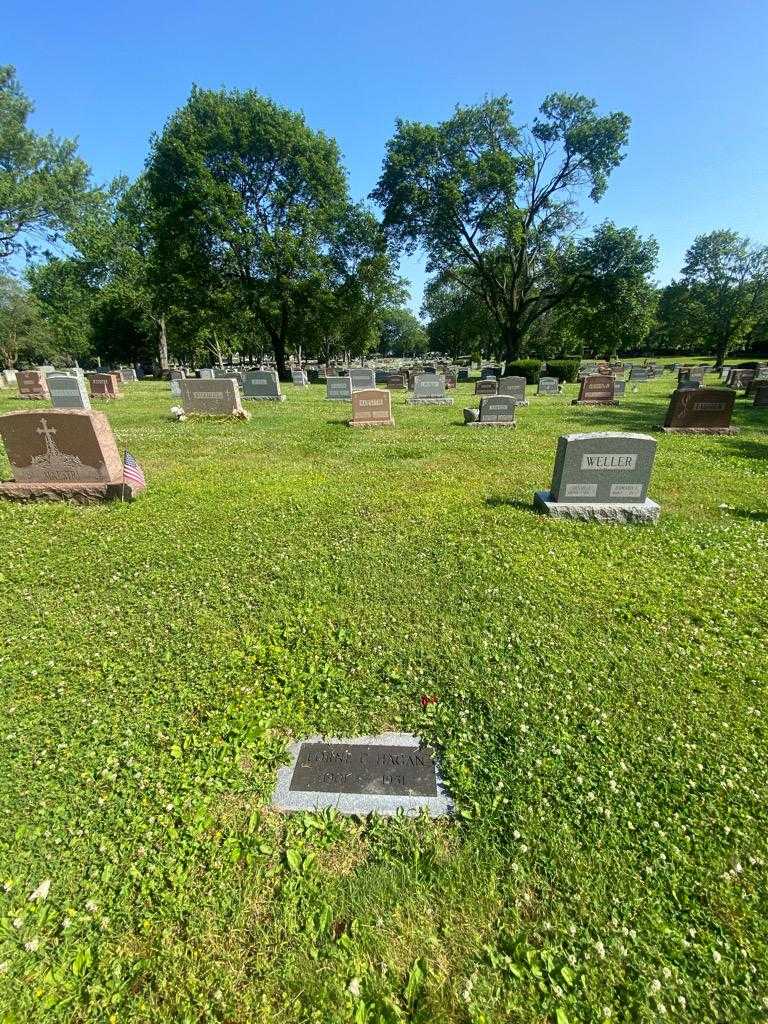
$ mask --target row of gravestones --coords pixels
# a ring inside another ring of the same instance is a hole
[[[40,370],[18,371],[15,375],[19,398],[26,400],[50,400],[55,408],[90,409],[90,399],[116,399],[123,397],[119,385],[124,380],[136,380],[135,371],[129,371],[133,376],[125,376],[126,370],[122,374],[122,380],[116,372],[107,373],[91,372],[84,373],[80,369],[44,372]],[[86,379],[90,385],[90,398],[85,385]]]

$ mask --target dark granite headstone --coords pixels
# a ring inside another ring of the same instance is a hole
[[[595,374],[583,378],[581,382],[579,397],[573,400],[572,405],[616,405],[614,376],[607,376],[600,374]]]
[[[682,432],[699,433],[732,434],[737,432],[738,428],[730,426],[736,397],[734,391],[724,388],[713,388],[699,387],[691,390],[677,390],[673,393],[662,430],[669,433]]]

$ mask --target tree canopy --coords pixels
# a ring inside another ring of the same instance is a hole
[[[555,93],[546,98],[530,128],[515,126],[509,97],[490,98],[476,106],[458,107],[452,117],[436,126],[398,120],[394,137],[388,143],[382,174],[372,196],[384,209],[384,224],[391,237],[408,252],[420,248],[427,253],[428,270],[446,281],[469,269],[462,282],[488,309],[497,326],[506,360],[519,357],[527,332],[547,312],[577,292],[583,281],[583,267],[573,256],[573,235],[582,222],[577,200],[585,192],[594,203],[603,197],[611,171],[621,162],[631,120],[622,112],[598,115],[596,102],[580,94]]]

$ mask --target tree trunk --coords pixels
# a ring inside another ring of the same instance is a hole
[[[285,341],[282,335],[276,333],[273,337],[273,346],[275,359],[279,380],[282,382],[290,382],[290,376],[287,371],[286,364],[286,350]]]
[[[716,367],[718,371],[722,369],[723,366],[728,353],[729,345],[729,339],[726,337],[718,340],[716,347]]]
[[[502,336],[504,351],[504,358],[505,364],[511,362],[520,358],[523,340],[523,336],[516,323],[508,323],[503,326]]]
[[[159,317],[158,324],[159,333],[158,340],[158,348],[159,360],[161,371],[169,370],[168,349],[165,318],[164,314]]]

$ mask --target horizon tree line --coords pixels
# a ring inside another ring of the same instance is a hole
[[[38,135],[27,124],[33,108],[9,65],[0,69],[0,361],[10,369],[19,362],[105,359],[150,362],[165,370],[171,361],[223,363],[235,353],[250,360],[271,356],[285,379],[291,354],[328,360],[341,352],[358,357],[374,351],[404,356],[439,350],[454,357],[475,353],[509,362],[528,355],[700,352],[722,361],[736,348],[764,349],[768,342],[768,250],[725,228],[697,236],[688,250],[680,276],[662,288],[652,281],[660,250],[655,239],[605,220],[587,233],[583,204],[599,202],[627,149],[630,119],[624,112],[600,113],[594,100],[579,94],[555,93],[545,98],[530,125],[516,124],[506,95],[456,109],[447,120],[433,125],[397,119],[378,183],[368,198],[382,211],[352,199],[338,144],[296,113],[253,91],[192,89],[188,100],[152,138],[144,171],[134,182],[122,177],[99,187],[73,141]],[[406,305],[408,290],[396,267],[400,255],[423,252],[429,274],[419,319]]]

